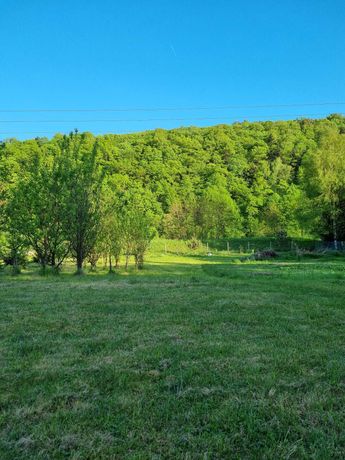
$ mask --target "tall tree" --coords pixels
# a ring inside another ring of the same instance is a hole
[[[200,235],[204,238],[219,238],[241,235],[241,216],[238,208],[235,202],[225,188],[220,186],[212,185],[205,192],[199,201],[197,221],[200,229]]]
[[[104,176],[102,168],[98,161],[98,145],[93,136],[86,134],[78,134],[77,132],[58,140],[57,145],[60,150],[66,174],[66,182],[68,185],[68,192],[65,203],[66,213],[66,217],[65,222],[67,234],[67,239],[71,247],[72,253],[76,260],[78,274],[82,273],[84,261],[95,246],[100,228],[101,216],[101,198],[103,178]]]
[[[302,175],[307,194],[313,199],[314,205],[318,206],[322,214],[321,215],[326,233],[332,234],[335,248],[338,249],[338,242],[339,228],[338,224],[341,213],[341,204],[345,202],[345,136],[334,129],[330,130],[329,129],[321,133],[319,148],[309,154],[305,159],[303,166]],[[332,227],[327,229],[329,221]]]
[[[119,198],[116,192],[115,185],[112,181],[108,180],[103,192],[102,201],[102,216],[101,229],[99,237],[100,245],[103,255],[106,259],[109,266],[109,273],[113,272],[114,261],[115,263],[115,268],[119,268],[120,258],[123,250],[124,242],[124,223],[121,217],[121,208]]]

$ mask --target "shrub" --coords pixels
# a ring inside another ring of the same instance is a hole
[[[200,249],[198,248],[202,247],[202,242],[196,238],[194,236],[193,238],[187,241],[187,245],[189,249],[193,250]]]
[[[257,260],[267,260],[278,257],[278,255],[274,250],[270,249],[266,249],[266,250],[256,252],[254,255],[254,259]]]

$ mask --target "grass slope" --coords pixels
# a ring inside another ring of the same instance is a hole
[[[155,253],[150,256],[146,270],[140,273],[108,275],[102,272],[78,278],[67,273],[59,276],[42,278],[29,270],[18,277],[0,276],[1,377],[0,382],[1,427],[0,440],[0,459],[61,458],[90,459],[115,458],[137,459],[162,458],[200,459],[229,458],[345,458],[345,304],[345,263],[342,257],[304,260],[297,262],[295,258],[265,262],[238,263],[237,255],[220,254],[212,257]]]

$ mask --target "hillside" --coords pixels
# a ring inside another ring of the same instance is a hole
[[[330,144],[340,143],[344,146],[345,118],[339,115],[332,115],[325,119],[304,119],[291,121],[240,123],[203,128],[190,127],[167,131],[162,129],[127,135],[105,135],[94,137],[89,133],[85,134],[91,142],[97,140],[99,148],[99,161],[104,167],[114,189],[121,193],[132,187],[137,191],[155,216],[155,224],[159,233],[171,238],[217,238],[230,236],[253,235],[325,236],[332,239],[331,212],[326,204],[318,201],[323,192],[317,189],[321,179],[313,169],[318,160],[317,155],[327,157]],[[2,141],[0,152],[0,172],[4,190],[7,183],[13,182],[17,173],[24,168],[27,160],[39,151],[49,155],[51,148],[62,136],[58,134],[51,140],[40,138],[21,142],[14,139]],[[343,227],[344,215],[343,194],[337,197],[339,211],[337,215],[338,237],[345,239]],[[339,159],[344,162],[344,149],[338,152]]]

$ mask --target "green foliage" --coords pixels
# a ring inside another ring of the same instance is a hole
[[[238,123],[207,128],[181,128],[168,131],[158,130],[128,135],[107,135],[94,137],[91,133],[74,133],[68,136],[56,135],[52,140],[38,139],[21,142],[13,139],[0,143],[0,226],[11,235],[13,247],[22,245],[27,251],[34,250],[42,266],[49,264],[59,266],[68,253],[76,259],[78,271],[82,270],[84,261],[89,260],[93,266],[102,254],[109,262],[111,272],[113,262],[119,266],[121,255],[136,256],[138,264],[153,234],[176,239],[226,239],[238,237],[306,237],[345,240],[345,117],[334,115],[322,120],[299,120],[279,122]]]
[[[150,202],[145,200],[142,194],[139,194],[137,189],[132,189],[127,192],[121,203],[121,210],[119,214],[119,218],[121,223],[123,241],[124,243],[124,249],[126,256],[126,269],[128,266],[129,255],[133,255],[135,259],[135,264],[137,268],[142,269],[144,262],[144,255],[149,246],[150,242],[156,233],[154,225],[154,215],[152,211]]]
[[[66,238],[69,244],[73,254],[76,259],[78,273],[82,272],[84,260],[90,255],[96,244],[100,228],[101,216],[101,199],[103,176],[102,169],[97,161],[98,149],[97,143],[91,135],[73,133],[57,141],[57,147],[60,153],[67,192],[65,200],[65,222]]]
[[[242,219],[238,207],[228,192],[225,187],[219,187],[215,185],[210,185],[203,194],[200,200],[198,211],[198,217],[197,219],[200,230],[199,231],[201,238],[213,238],[215,239],[224,237],[237,236],[241,235]]]
[[[306,193],[310,198],[312,203],[318,210],[316,223],[321,224],[321,228],[327,236],[332,235],[335,243],[338,237],[345,238],[345,226],[339,227],[339,223],[345,219],[344,211],[345,199],[345,138],[344,134],[339,134],[337,130],[328,128],[320,133],[320,138],[319,147],[308,154],[304,160],[302,171]]]
[[[196,201],[187,201],[187,200],[183,202],[181,201],[175,201],[171,206],[169,212],[165,216],[163,224],[163,229],[164,235],[169,238],[173,238],[186,240],[194,236],[197,232],[197,226],[195,221],[196,205]]]
[[[33,248],[43,269],[49,264],[55,267],[59,267],[68,253],[68,246],[66,242],[65,211],[64,203],[68,189],[65,172],[62,170],[59,156],[44,150],[34,155],[30,160],[23,174],[10,189],[6,207],[7,227],[12,239],[22,240],[25,245]]]

